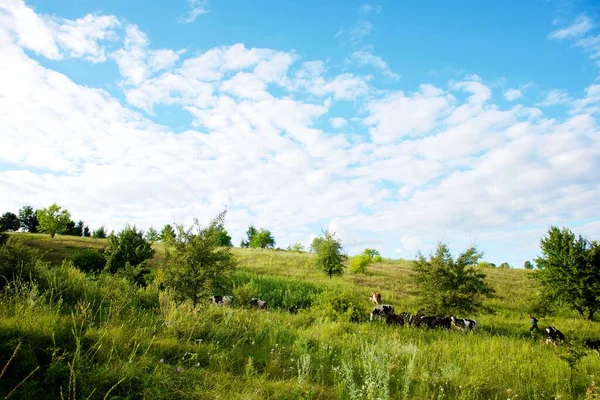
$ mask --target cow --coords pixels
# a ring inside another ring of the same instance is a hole
[[[267,307],[267,302],[256,298],[252,298],[250,301],[250,305],[258,309],[266,309]]]
[[[210,299],[212,303],[219,306],[231,304],[233,300],[233,296],[211,296]]]
[[[477,324],[475,320],[469,319],[462,319],[456,318],[453,316],[451,316],[452,325],[461,331],[464,332],[468,330],[473,330],[476,326]]]
[[[377,304],[373,309],[373,310],[370,315],[370,320],[372,321],[374,316],[376,316],[380,319],[384,316],[393,315],[394,313],[394,308],[392,305],[386,304]]]
[[[370,301],[377,305],[381,303],[381,294],[377,292],[373,292],[370,297]]]
[[[392,325],[396,324],[404,326],[405,324],[409,323],[409,322],[411,315],[407,313],[402,313],[400,314],[393,314],[387,315],[386,319],[386,323]]]
[[[299,309],[300,308],[296,305],[293,306],[289,308],[289,312],[292,314],[297,314]]]
[[[594,350],[600,357],[600,340],[587,340],[584,342],[584,346],[592,350]]]
[[[452,321],[450,317],[435,317],[435,319],[434,319],[431,327],[434,328],[446,329],[450,329]]]
[[[564,337],[563,333],[558,330],[553,326],[548,326],[545,330],[547,333],[546,344],[552,343],[556,346],[558,342],[563,341]]]

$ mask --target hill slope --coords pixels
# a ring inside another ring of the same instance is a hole
[[[444,398],[551,398],[569,395],[568,365],[559,358],[559,350],[530,339],[526,315],[536,299],[528,271],[485,269],[490,283],[495,287],[499,297],[488,302],[496,311],[495,315],[468,316],[477,318],[479,330],[471,334],[390,326],[376,322],[351,323],[331,316],[327,300],[345,296],[358,304],[365,316],[369,310],[368,296],[374,289],[382,293],[384,302],[393,304],[397,311],[415,312],[419,307],[409,275],[412,267],[407,261],[390,261],[373,265],[368,275],[351,275],[330,279],[313,268],[313,255],[266,250],[234,249],[241,265],[233,280],[269,302],[270,311],[251,310],[239,307],[191,306],[175,304],[168,295],[152,287],[138,289],[115,277],[87,278],[77,271],[57,265],[83,249],[104,247],[104,240],[19,234],[28,245],[42,251],[45,259],[54,264],[55,292],[63,295],[63,303],[56,303],[56,296],[33,295],[29,290],[5,298],[0,307],[0,330],[4,344],[0,349],[0,367],[20,340],[23,344],[12,365],[20,380],[39,365],[40,371],[16,391],[14,396],[35,393],[54,379],[54,388],[69,389],[69,380],[79,382],[76,397],[102,398],[110,389],[113,395],[154,398]],[[600,337],[597,323],[574,319],[565,312],[540,319],[540,326],[555,325],[571,340]],[[597,377],[600,357],[585,356],[575,374],[574,390],[582,395]],[[153,266],[159,267],[164,253],[158,243]],[[0,378],[0,387],[14,387],[19,380]],[[296,316],[285,310],[295,303],[305,308]]]

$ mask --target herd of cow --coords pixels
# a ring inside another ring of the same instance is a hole
[[[374,307],[370,315],[371,322],[374,318],[382,319],[384,317],[387,324],[395,325],[447,329],[455,328],[462,332],[471,331],[477,326],[477,322],[471,319],[457,318],[454,316],[425,316],[420,309],[415,315],[404,312],[396,315],[393,305],[387,304],[381,304],[381,294],[377,292],[371,293],[370,300],[374,303]],[[551,343],[555,345],[564,340],[564,334],[553,326],[548,326],[545,330],[547,334],[546,341],[547,344]],[[230,305],[233,301],[233,296],[212,296],[210,299],[212,303],[219,306]],[[595,351],[600,355],[600,340],[586,340],[583,345]],[[253,297],[249,302],[249,305],[258,309],[267,309],[267,302]],[[300,307],[296,305],[289,308],[289,312],[296,315]]]

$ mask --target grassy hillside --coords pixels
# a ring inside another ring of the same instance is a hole
[[[358,303],[366,317],[369,311],[368,296],[374,289],[382,293],[384,302],[393,304],[397,311],[415,312],[419,307],[410,278],[411,263],[404,261],[388,261],[372,266],[368,275],[347,275],[331,279],[313,268],[313,255],[264,250],[234,249],[241,266],[234,278],[237,287],[244,285],[269,302],[269,312],[232,307],[176,305],[168,295],[154,287],[137,288],[114,276],[89,277],[60,263],[85,248],[100,248],[106,244],[103,240],[71,237],[18,234],[29,246],[40,250],[53,267],[47,270],[44,289],[21,288],[0,299],[0,369],[5,365],[17,346],[21,344],[0,382],[0,395],[5,395],[35,370],[13,394],[13,398],[39,398],[43,388],[47,397],[94,398],[294,399],[377,399],[393,398],[430,399],[583,398],[599,384],[600,356],[584,356],[574,372],[574,395],[570,395],[568,364],[559,357],[565,351],[529,338],[527,312],[535,307],[536,297],[529,271],[486,269],[488,279],[497,291],[497,298],[486,303],[497,311],[492,315],[474,315],[481,327],[474,333],[395,327],[376,322],[350,323],[341,316],[335,318],[328,307],[333,297],[345,297]],[[600,338],[599,323],[578,320],[569,312],[563,311],[540,318],[540,326],[555,325],[571,340],[578,342],[588,338]],[[164,251],[158,243],[153,265],[159,269]],[[305,308],[296,316],[285,310],[295,303]]]

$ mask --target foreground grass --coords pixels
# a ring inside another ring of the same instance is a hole
[[[0,396],[4,397],[18,385],[11,398],[79,398],[302,399],[402,399],[478,399],[519,399],[584,398],[599,382],[600,358],[592,354],[581,359],[574,374],[574,392],[569,388],[569,366],[558,356],[562,350],[529,338],[526,314],[536,301],[528,272],[517,270],[485,270],[499,295],[487,304],[497,311],[492,315],[478,315],[479,330],[470,334],[389,326],[378,322],[352,323],[324,312],[317,302],[324,292],[350,293],[367,315],[369,294],[376,289],[398,310],[417,311],[418,305],[410,279],[410,263],[402,261],[388,262],[372,266],[370,274],[329,279],[314,269],[310,254],[235,249],[241,267],[234,277],[235,285],[252,285],[260,297],[268,301],[271,309],[267,312],[236,307],[176,305],[169,295],[151,286],[141,290],[114,276],[87,277],[70,266],[57,266],[59,253],[67,258],[84,248],[105,246],[102,240],[58,237],[51,241],[48,237],[23,235],[31,246],[45,251],[46,260],[56,262],[47,272],[46,287],[19,286],[0,297],[0,370],[5,366],[19,344],[19,349],[0,380]],[[563,311],[540,318],[540,326],[554,324],[574,343],[600,336],[597,323],[573,319],[571,313]],[[284,310],[294,303],[304,307],[298,315],[291,315]],[[160,265],[161,249],[158,245],[156,265]]]

